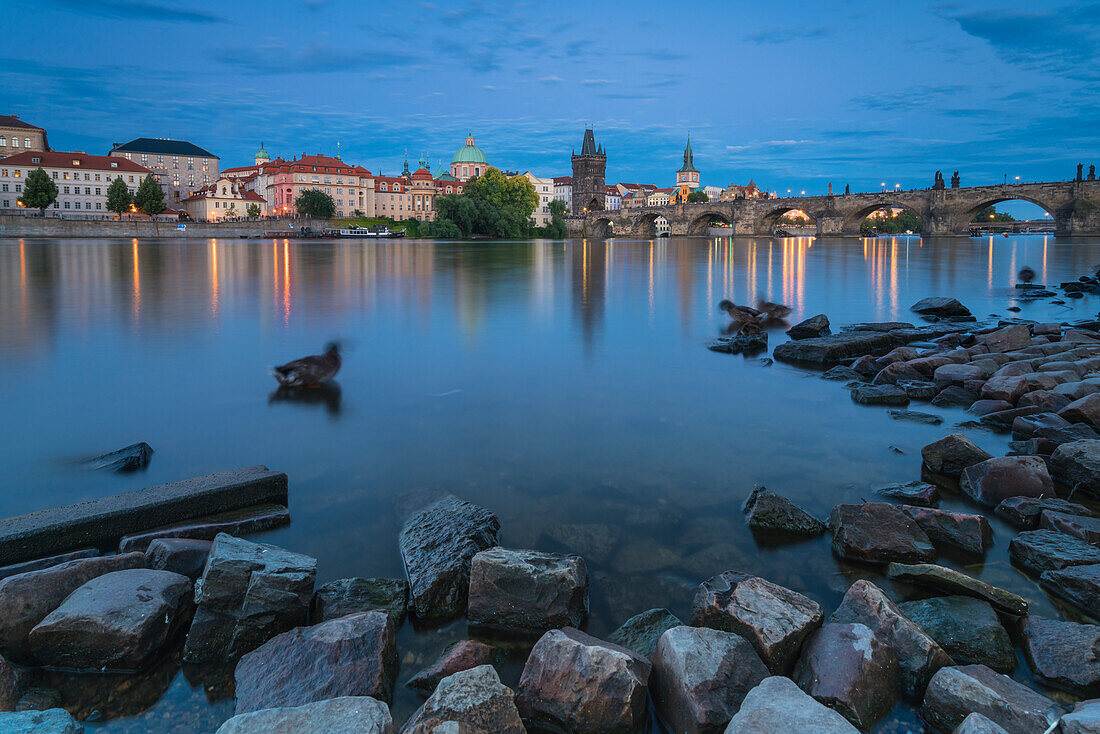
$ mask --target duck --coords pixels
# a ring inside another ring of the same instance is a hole
[[[792,312],[792,308],[786,305],[774,303],[761,299],[758,302],[757,309],[769,319],[776,320],[782,320]]]
[[[331,379],[339,372],[341,365],[341,359],[338,343],[330,342],[326,346],[323,354],[304,357],[272,368],[271,373],[280,384],[285,387],[318,387],[324,382]]]
[[[728,300],[722,300],[719,304],[719,308],[727,313],[732,321],[726,333],[747,334],[755,334],[761,331],[760,323],[763,316],[761,312],[748,306],[737,305]]]

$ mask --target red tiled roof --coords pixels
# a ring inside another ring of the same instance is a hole
[[[257,170],[263,166],[261,165],[254,165],[234,167],[220,169],[221,174],[237,172],[244,171],[248,171]]]
[[[280,157],[261,166],[265,170],[273,170],[287,172],[293,171],[297,172],[322,173],[341,175],[348,175],[371,176],[370,171],[361,166],[349,164],[339,159],[318,154],[312,155],[304,155],[300,158],[288,161]]]
[[[564,184],[572,184],[572,176],[562,176],[560,177],[554,177],[553,181],[555,185]]]
[[[44,131],[44,129],[21,120],[17,116],[9,115],[0,115],[0,127],[27,129],[38,130]]]
[[[44,152],[27,151],[4,158],[5,165],[41,166],[55,168],[75,168],[110,171],[114,170],[144,173],[151,173],[150,169],[123,157],[92,155],[83,153],[50,151]]]

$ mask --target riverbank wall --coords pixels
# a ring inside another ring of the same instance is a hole
[[[299,229],[305,222],[291,219],[229,222],[186,222],[183,231],[177,228],[177,222],[130,221],[65,219],[49,217],[27,217],[19,215],[0,215],[0,238],[48,237],[69,238],[194,238],[198,239],[221,238],[251,238],[262,237],[269,232]],[[327,220],[314,220],[305,225],[316,231],[329,225]]]

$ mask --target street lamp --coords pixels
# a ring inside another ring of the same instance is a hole
[[[880,184],[883,192],[885,192],[886,188],[885,189],[887,183],[883,182]]]
[[[802,196],[805,196],[806,192],[805,190],[802,190],[801,193]]]
[[[791,193],[791,189],[787,189],[788,198],[790,197]]]
[[[900,189],[900,183],[896,183],[895,186],[895,191],[901,190]]]
[[[1020,178],[1020,176],[1016,174],[1015,179],[1016,184],[1019,184]]]

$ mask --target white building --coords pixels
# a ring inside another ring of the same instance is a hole
[[[58,196],[49,211],[70,214],[90,215],[90,218],[103,218],[116,216],[107,210],[107,189],[116,178],[122,178],[133,195],[150,170],[128,159],[79,153],[48,151],[35,151],[16,154],[0,160],[0,210],[17,210],[19,206],[17,202],[22,193],[27,176],[40,166],[54,182],[58,189]]]
[[[616,186],[609,185],[605,187],[605,210],[617,210],[621,209],[622,198],[620,192]]]
[[[213,184],[203,187],[190,196],[181,201],[183,208],[194,221],[218,221],[249,218],[248,208],[251,204],[259,208],[258,216],[263,216],[269,213],[269,208],[263,196],[255,191],[246,189],[244,184],[226,176],[221,176]]]
[[[722,187],[707,185],[702,188],[703,192],[707,195],[709,201],[716,201],[720,200],[724,190]]]
[[[539,177],[528,171],[523,174],[532,184],[538,197],[538,203],[530,217],[536,226],[543,227],[550,223],[551,219],[549,204],[555,198],[556,179]]]
[[[566,206],[566,212],[572,212],[572,176],[563,176],[553,178],[554,188],[554,198],[565,202]]]

